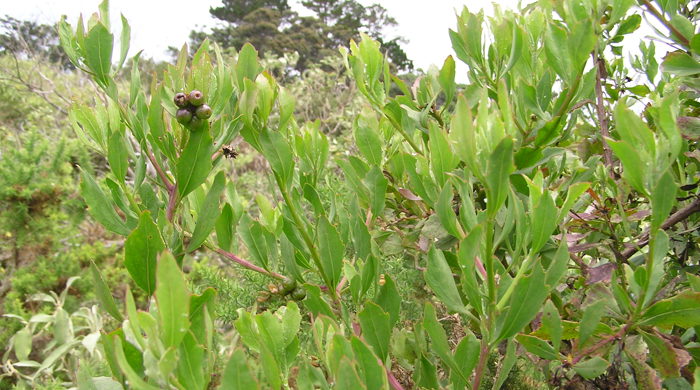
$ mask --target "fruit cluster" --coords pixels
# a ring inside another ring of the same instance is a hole
[[[173,100],[178,109],[176,116],[177,121],[182,124],[189,124],[194,121],[199,120],[205,120],[212,116],[212,110],[210,106],[205,103],[204,94],[198,90],[193,90],[188,94],[182,93],[178,93],[175,95]]]
[[[296,281],[286,276],[279,285],[272,283],[268,285],[268,289],[263,291],[259,292],[257,300],[260,304],[266,302],[275,296],[280,297],[288,296],[295,301],[302,301],[306,296],[306,290],[302,287],[297,285]]]

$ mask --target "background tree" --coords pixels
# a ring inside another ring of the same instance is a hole
[[[9,54],[30,57],[43,56],[53,63],[59,64],[64,68],[73,68],[68,58],[60,47],[58,35],[56,30],[53,26],[26,20],[19,20],[9,16],[0,18],[0,55]]]
[[[396,70],[411,70],[414,66],[401,47],[401,38],[386,39],[383,35],[383,28],[396,25],[396,20],[388,15],[387,9],[378,4],[366,7],[354,0],[305,0],[300,4],[315,14],[310,16],[301,16],[291,9],[287,1],[277,0],[225,0],[222,7],[210,8],[211,15],[223,24],[212,28],[211,32],[193,31],[190,35],[192,48],[197,48],[206,37],[226,48],[240,49],[245,43],[252,43],[261,54],[271,53],[278,56],[295,51],[300,55],[295,69],[301,71],[307,69],[310,63],[316,63],[326,56],[335,54],[338,46],[346,46],[351,39],[358,39],[361,32],[384,43],[387,56]]]

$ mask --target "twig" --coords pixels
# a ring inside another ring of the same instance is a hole
[[[687,49],[691,45],[687,38],[668,21],[665,18],[662,13],[661,13],[647,0],[641,0],[641,1],[650,13],[654,16],[674,35],[684,44]]]
[[[596,108],[602,139],[603,151],[605,162],[609,170],[610,177],[614,179],[614,169],[611,149],[607,143],[606,138],[609,137],[608,118],[605,110],[602,89],[602,80],[605,76],[605,61],[601,58],[595,58],[595,51],[592,56],[596,66],[596,81],[595,85],[596,103]]]
[[[155,158],[155,157],[152,153],[145,151],[146,152],[151,163],[154,167],[159,176],[163,182],[166,188],[169,192],[173,189],[174,185],[172,184],[163,170],[160,166]]]
[[[390,386],[395,390],[404,390],[404,389],[393,374],[389,369],[385,367],[385,369]],[[381,362],[379,363],[383,365]]]
[[[488,343],[485,337],[482,336],[479,360],[476,368],[472,386],[472,389],[477,390],[479,389],[484,370],[487,360],[489,352]]]
[[[697,197],[692,203],[679,210],[664,221],[661,226],[661,229],[666,230],[678,223],[684,220],[696,212],[700,211],[700,197]],[[649,231],[647,230],[639,237],[635,245],[626,249],[622,252],[622,256],[626,259],[628,259],[638,251],[649,243]]]
[[[385,370],[389,384],[393,390],[404,390],[403,386],[400,383],[393,374],[389,368],[385,366],[384,362],[378,358],[377,361],[381,367]],[[354,335],[364,341],[362,334],[361,328],[354,323],[352,327]]]
[[[279,279],[283,279],[286,278],[282,275],[273,271],[269,271],[237,256],[235,254],[231,253],[219,248],[212,248],[215,252],[221,255],[225,258],[230,260],[246,268],[260,273],[269,276]]]
[[[178,201],[177,192],[177,188],[176,186],[172,186],[172,187],[168,189],[169,198],[167,207],[166,214],[168,221],[172,222],[174,214],[174,212],[177,206]]]
[[[581,360],[602,347],[609,343],[620,339],[626,332],[629,327],[629,324],[626,324],[615,334],[605,338],[585,349],[575,356],[570,362],[571,365],[575,365]]]

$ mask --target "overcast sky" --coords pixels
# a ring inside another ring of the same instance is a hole
[[[217,6],[221,4],[221,0],[110,0],[113,30],[120,26],[119,13],[123,14],[128,19],[132,29],[131,54],[143,49],[146,55],[158,59],[166,59],[166,50],[168,46],[180,46],[187,41],[190,31],[201,26],[211,26],[215,24],[208,11],[210,6]],[[448,28],[455,29],[456,23],[455,10],[461,10],[463,6],[468,4],[471,11],[475,11],[479,7],[486,6],[489,13],[491,1],[443,0],[422,1],[416,0],[358,0],[363,4],[379,3],[388,9],[390,15],[398,21],[398,27],[393,31],[387,31],[389,36],[404,36],[408,41],[404,46],[407,53],[417,67],[426,69],[431,64],[441,65],[447,55],[453,54],[448,34]],[[65,14],[73,25],[80,12],[86,17],[96,11],[100,0],[0,0],[0,14],[7,14],[18,19],[38,21],[44,23],[53,23]],[[509,8],[515,8],[518,0],[500,0],[494,2]],[[290,5],[297,2],[290,0]]]

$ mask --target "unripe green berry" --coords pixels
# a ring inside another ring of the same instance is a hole
[[[173,100],[176,106],[180,108],[185,108],[188,104],[188,96],[184,93],[178,93],[174,96]]]
[[[280,287],[279,291],[282,295],[286,295],[292,292],[297,286],[296,282],[293,278],[286,277],[282,280],[281,285],[281,289]]]
[[[187,124],[191,122],[193,117],[193,115],[191,111],[185,108],[182,108],[177,111],[176,116],[177,121],[182,124]]]
[[[206,104],[204,104],[196,108],[196,116],[201,119],[207,119],[212,116],[212,111],[211,107]]]
[[[201,105],[205,102],[204,98],[204,94],[200,91],[198,90],[194,90],[190,92],[189,97],[189,103],[195,106],[199,106]]]
[[[291,294],[291,298],[296,301],[300,301],[304,299],[306,297],[306,293],[305,289],[301,287],[298,287],[293,290]]]

